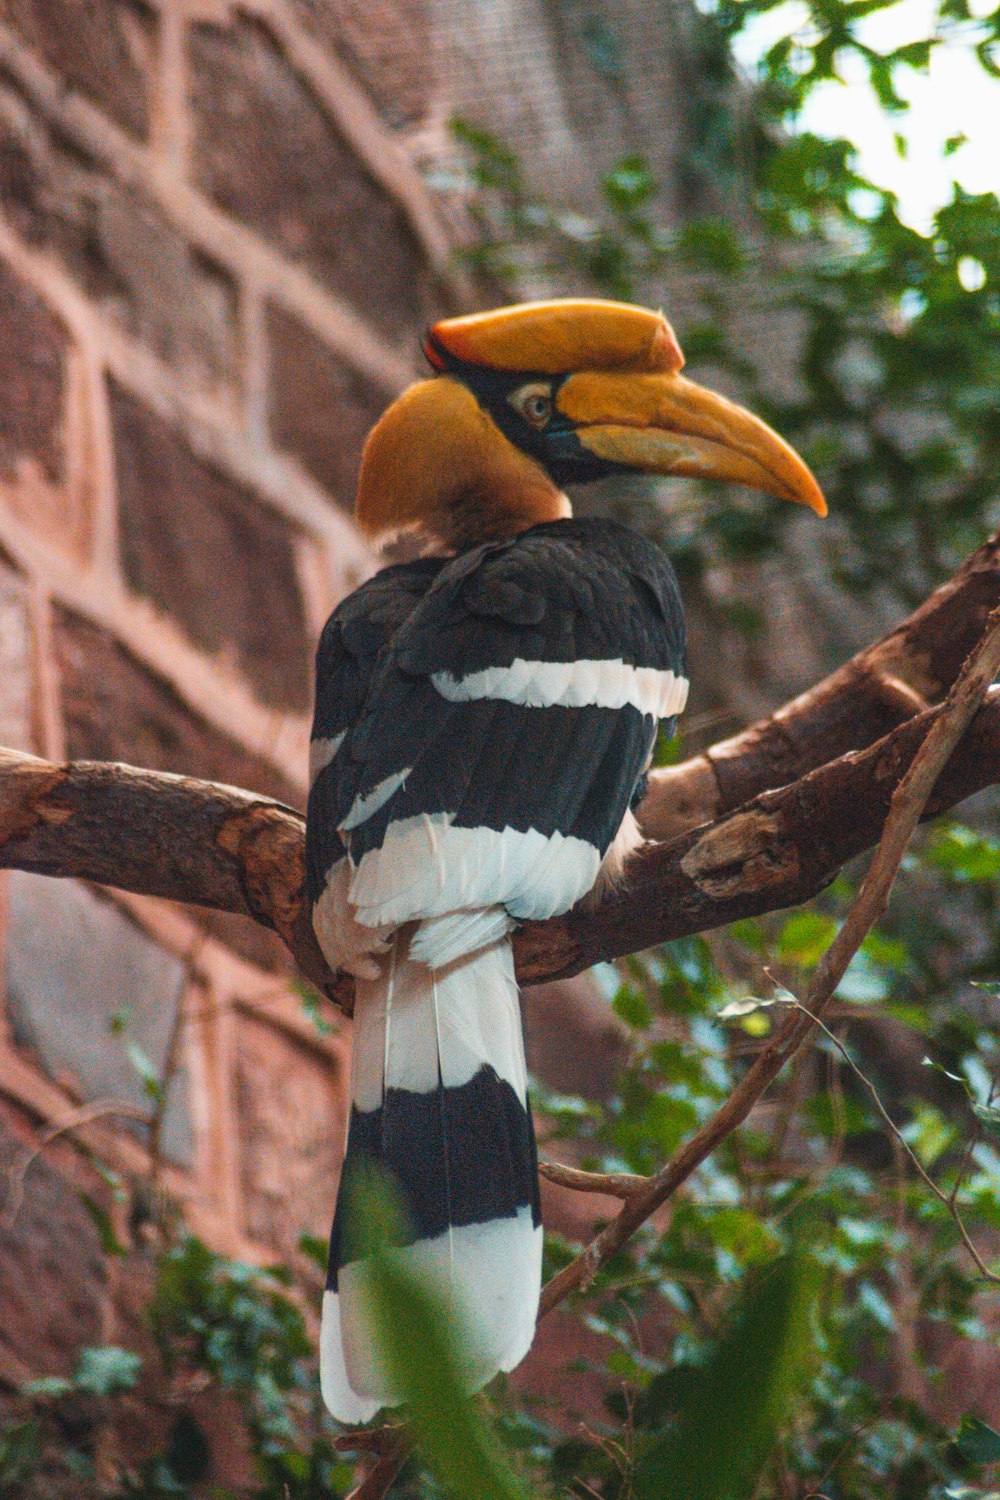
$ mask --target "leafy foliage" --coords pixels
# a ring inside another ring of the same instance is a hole
[[[603,181],[604,213],[592,218],[533,199],[510,147],[461,122],[457,126],[483,206],[478,261],[501,276],[540,259],[557,288],[575,291],[588,282],[603,294],[660,303],[672,278],[696,285],[698,311],[679,320],[679,334],[692,366],[725,367],[753,407],[772,420],[817,470],[833,511],[849,528],[836,559],[840,583],[859,591],[887,581],[914,602],[952,569],[1000,514],[1000,427],[996,420],[996,391],[1000,382],[1000,204],[994,194],[970,195],[957,186],[926,234],[904,223],[895,195],[862,177],[849,139],[829,140],[796,127],[809,92],[859,62],[886,109],[901,115],[907,106],[897,87],[902,72],[925,68],[933,51],[964,27],[984,67],[995,71],[1000,27],[995,9],[977,21],[965,0],[939,0],[926,38],[880,52],[863,41],[863,22],[892,0],[813,0],[808,25],[776,42],[760,63],[749,110],[740,102],[729,49],[756,17],[777,7],[776,0],[713,0],[696,20],[690,62],[693,201],[740,204],[740,211],[712,212],[669,229],[657,219],[658,187],[642,157],[628,156]],[[708,493],[702,505],[669,520],[671,551],[695,571],[720,548],[739,555],[776,546],[779,508],[755,497],[751,511]],[[795,366],[795,383],[778,388],[740,341],[747,306],[774,320],[785,369]]]

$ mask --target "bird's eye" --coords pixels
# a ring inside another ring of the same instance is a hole
[[[507,399],[516,412],[535,428],[543,428],[548,422],[552,413],[552,395],[550,387],[543,383],[530,383],[515,390]]]

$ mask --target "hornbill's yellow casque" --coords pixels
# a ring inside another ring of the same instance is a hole
[[[671,565],[654,544],[611,520],[575,519],[560,486],[628,470],[730,479],[826,512],[818,485],[795,452],[753,415],[682,377],[679,345],[662,315],[619,304],[579,300],[532,304],[438,323],[424,345],[437,376],[407,389],[378,422],[365,447],[355,514],[374,540],[416,529],[440,554],[384,569],[336,608],[319,645],[307,840],[309,887],[315,929],[330,964],[357,975],[351,1118],[344,1177],[372,1159],[397,1177],[415,1239],[406,1254],[431,1273],[459,1305],[472,1331],[475,1387],[521,1361],[532,1341],[540,1285],[541,1241],[537,1173],[510,935],[517,922],[560,914],[615,874],[640,837],[633,817],[660,719],[672,724],[687,695],[683,613]],[[345,1242],[340,1203],[332,1233],[321,1348],[323,1390],[332,1412],[346,1422],[364,1420],[395,1398],[374,1360],[364,1314],[364,1264]]]

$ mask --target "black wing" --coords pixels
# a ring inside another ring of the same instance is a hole
[[[347,852],[336,829],[342,814],[336,803],[337,775],[336,760],[346,732],[358,722],[381,659],[397,629],[410,615],[445,564],[441,558],[426,558],[385,568],[340,602],[326,623],[316,652],[315,702],[310,751],[310,790],[307,813],[306,844],[308,894],[312,905],[322,892],[329,869]]]
[[[350,895],[362,923],[393,923],[501,903],[516,918],[543,917],[568,908],[591,887],[648,762],[658,719],[677,712],[686,694],[684,619],[673,571],[663,554],[647,540],[608,520],[552,522],[462,556],[447,565],[391,641],[360,720],[347,734],[337,762],[339,824],[354,868]]]

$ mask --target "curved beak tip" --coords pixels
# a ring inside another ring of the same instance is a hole
[[[807,468],[801,482],[788,497],[793,500],[808,506],[818,517],[825,517],[828,513],[828,506],[825,498],[818,484]]]

